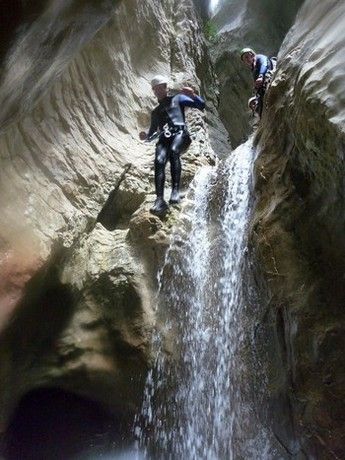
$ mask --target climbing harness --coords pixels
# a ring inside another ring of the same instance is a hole
[[[165,124],[163,127],[163,134],[165,138],[170,138],[172,135],[170,128],[168,124]]]
[[[257,110],[258,102],[258,96],[256,95],[249,98],[248,103],[248,107],[252,112],[252,116],[254,117]]]
[[[185,125],[177,126],[171,126],[167,123],[163,126],[162,131],[162,133],[165,138],[170,138],[173,134],[177,134],[177,133],[182,131],[186,131],[186,129]]]

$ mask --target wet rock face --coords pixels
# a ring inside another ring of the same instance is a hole
[[[270,294],[267,308],[273,316],[280,310],[280,342],[275,345],[285,364],[280,373],[286,376],[280,382],[275,378],[276,388],[272,393],[272,397],[285,389],[290,399],[296,437],[307,454],[316,458],[344,458],[345,370],[344,351],[344,331],[345,327],[344,302],[345,245],[344,230],[344,123],[345,119],[344,102],[345,75],[343,69],[345,41],[341,32],[345,19],[345,6],[343,2],[317,2],[309,0],[305,3],[285,41],[279,56],[279,69],[267,99],[268,108],[258,138],[261,153],[256,163],[256,203],[251,236]]]
[[[92,1],[69,0],[55,1],[40,0],[34,3],[23,0],[16,0],[12,2],[5,0],[0,7],[2,12],[2,40],[0,50],[2,59],[1,66],[1,78],[0,99],[2,108],[0,122],[0,130],[9,125],[18,114],[22,115],[28,112],[52,83],[62,72],[67,64],[83,45],[87,43],[104,24],[108,21],[119,1],[102,0]]]
[[[251,72],[242,63],[239,56],[239,51],[244,47],[249,46],[257,52],[271,56],[276,56],[285,35],[293,23],[296,13],[304,0],[294,0],[289,2],[273,0],[236,0],[232,1],[224,0],[219,2],[217,12],[212,20],[218,29],[218,35],[212,53],[215,63],[215,68],[219,81],[219,109],[221,118],[229,133],[230,140],[234,148],[247,138],[250,131],[250,113],[247,107],[247,102],[253,91],[253,84]]]
[[[62,2],[40,2],[34,13],[25,1],[17,5],[19,9],[7,38],[10,48],[4,49],[0,91],[2,110],[0,142],[0,293],[1,311],[0,361],[0,423],[3,430],[19,399],[38,386],[57,387],[99,400],[111,409],[131,412],[140,399],[144,373],[151,358],[149,347],[153,321],[152,288],[157,267],[167,245],[172,222],[177,219],[178,208],[164,220],[152,216],[148,211],[154,199],[153,168],[154,145],[140,143],[137,132],[148,128],[151,111],[156,104],[150,85],[151,77],[158,73],[171,75],[173,89],[190,83],[203,94],[207,91],[210,99],[208,116],[212,121],[213,138],[206,128],[205,115],[191,111],[187,113],[193,144],[183,158],[183,188],[187,188],[196,171],[202,164],[214,162],[215,154],[210,143],[224,150],[225,131],[216,119],[212,91],[200,86],[201,76],[209,83],[213,78],[193,2],[129,1],[124,2],[71,0]]]

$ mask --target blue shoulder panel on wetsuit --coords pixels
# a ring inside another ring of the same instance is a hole
[[[259,76],[259,75],[263,75],[264,76],[269,69],[270,69],[271,65],[269,58],[266,56],[261,54],[257,54],[256,57],[255,67],[253,73],[255,81]]]
[[[147,138],[148,141],[152,140],[157,137],[157,133],[162,130],[163,126],[168,123],[171,126],[185,126],[185,121],[184,108],[187,107],[196,108],[202,111],[205,107],[205,101],[199,96],[190,97],[184,94],[180,93],[172,97],[169,96],[162,100],[156,108],[152,111],[151,118],[151,123]]]
[[[198,110],[203,110],[205,107],[205,101],[201,97],[196,95],[192,98],[184,94],[180,94],[178,95],[179,99],[179,103],[184,107],[190,107],[200,109]]]

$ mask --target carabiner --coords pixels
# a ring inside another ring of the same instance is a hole
[[[172,134],[170,130],[168,125],[167,124],[163,126],[163,133],[166,138],[170,138]]]

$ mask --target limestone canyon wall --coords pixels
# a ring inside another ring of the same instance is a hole
[[[140,399],[144,374],[150,359],[150,334],[153,322],[152,286],[156,270],[168,241],[168,234],[178,208],[164,221],[147,212],[154,198],[153,173],[153,146],[138,141],[138,132],[148,127],[154,102],[149,80],[157,73],[171,75],[173,88],[190,83],[208,99],[207,114],[191,112],[187,114],[194,143],[184,158],[183,188],[187,188],[198,166],[215,160],[214,147],[220,155],[227,151],[225,130],[215,117],[215,95],[209,90],[213,77],[194,4],[190,1],[134,1],[112,2],[56,1],[40,2],[35,13],[21,1],[21,14],[11,22],[16,26],[7,35],[9,49],[4,51],[1,79],[0,192],[1,225],[0,230],[0,343],[0,421],[3,430],[19,399],[25,394],[38,387],[58,387],[99,401],[116,411],[130,413]],[[207,131],[205,120],[213,126]]]
[[[265,291],[266,310],[258,335],[266,328],[271,330],[269,347],[271,358],[269,393],[272,402],[285,393],[289,399],[288,407],[299,449],[290,445],[290,453],[304,452],[307,458],[344,458],[345,452],[344,399],[345,362],[344,357],[344,271],[345,267],[344,210],[344,164],[345,80],[344,61],[345,41],[343,31],[345,20],[345,5],[343,1],[327,0],[323,2],[307,0],[300,11],[295,24],[285,39],[279,55],[278,71],[267,98],[267,110],[257,136],[258,147],[260,151],[256,164],[255,210],[251,224],[251,239],[257,259],[261,293]]]
[[[187,115],[194,143],[183,158],[183,187],[185,191],[199,166],[214,163],[229,153],[228,132],[233,147],[248,135],[249,127],[246,102],[251,90],[250,76],[242,66],[236,52],[244,45],[275,55],[298,10],[296,22],[281,45],[277,75],[266,98],[264,116],[255,138],[258,150],[249,249],[255,265],[250,281],[255,283],[258,291],[248,329],[255,338],[257,365],[262,367],[267,383],[258,382],[258,399],[262,398],[262,420],[271,427],[287,458],[344,458],[344,446],[344,250],[344,45],[345,3],[339,0],[248,1],[222,0],[214,20],[219,32],[210,49],[220,85],[217,96],[216,81],[202,32],[201,13],[205,15],[206,2],[166,0],[86,1],[73,0],[38,2],[34,11],[27,1],[16,0],[17,15],[8,18],[8,28],[1,31],[0,116],[0,431],[4,431],[21,397],[37,388],[57,387],[97,401],[118,413],[132,415],[141,398],[145,372],[151,360],[150,342],[154,317],[155,276],[169,241],[169,232],[180,214],[177,206],[164,220],[148,213],[154,198],[153,173],[153,145],[139,142],[138,132],[148,127],[150,110],[156,105],[149,83],[153,74],[171,74],[173,89],[185,84],[194,85],[207,100],[206,114],[191,110]],[[228,130],[227,134],[216,111],[219,98],[220,116]]]

